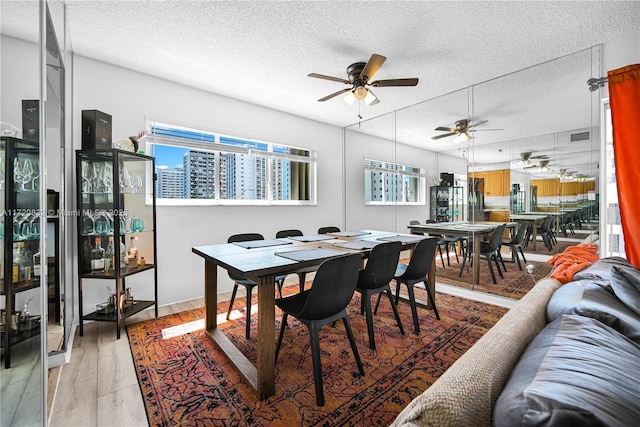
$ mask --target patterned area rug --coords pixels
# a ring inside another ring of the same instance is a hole
[[[495,264],[493,266],[497,284],[493,283],[486,261],[483,257],[480,261],[480,282],[472,287],[470,283],[462,281],[463,279],[470,280],[472,273],[470,267],[467,272],[466,265],[461,278],[458,276],[461,267],[461,263],[456,262],[455,254],[451,253],[450,258],[450,266],[447,266],[447,257],[444,253],[445,268],[443,268],[439,255],[436,261],[436,280],[439,282],[453,285],[514,299],[521,299],[534,285],[536,281],[548,275],[552,271],[552,266],[544,262],[527,261],[527,265],[532,264],[534,267],[532,277],[526,273],[525,267],[523,264],[523,271],[518,269],[517,263],[510,263],[505,256],[505,262],[507,271],[503,272],[504,278],[500,277],[496,269]]]
[[[132,354],[150,425],[159,426],[231,425],[236,426],[305,426],[388,425],[409,402],[432,384],[444,371],[499,320],[507,309],[443,294],[436,295],[441,321],[436,320],[431,310],[418,307],[421,329],[420,335],[413,334],[409,304],[401,302],[398,309],[407,335],[400,335],[387,300],[382,300],[378,314],[374,317],[377,351],[369,350],[365,317],[359,314],[359,293],[347,308],[366,375],[360,378],[341,321],[335,327],[325,326],[320,332],[325,399],[325,407],[316,406],[308,331],[304,325],[290,318],[276,369],[276,394],[260,402],[224,357],[214,347],[203,331],[203,309],[196,309],[131,325],[127,327]],[[244,310],[239,311],[239,318],[229,321],[219,320],[219,326],[251,361],[256,359],[255,339],[244,339]],[[252,316],[252,337],[256,336],[256,316]],[[281,313],[276,309],[276,332],[280,326]],[[218,307],[218,313],[225,313],[228,305],[222,302]],[[244,300],[240,299],[234,304],[236,308],[244,307]]]

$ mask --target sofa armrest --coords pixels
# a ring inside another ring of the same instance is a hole
[[[560,287],[561,283],[554,279],[546,278],[537,282],[533,289],[519,301],[479,340],[424,392],[413,400],[396,418],[391,426],[490,426],[492,421],[492,409],[519,357],[529,343],[546,326],[546,305],[554,291]]]

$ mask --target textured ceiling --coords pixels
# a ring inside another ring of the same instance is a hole
[[[596,1],[575,2],[559,1],[508,2],[470,1],[380,1],[372,2],[314,1],[88,1],[66,0],[71,43],[74,53],[212,92],[338,126],[356,124],[359,113],[365,120],[594,46],[640,28],[640,2]],[[374,106],[349,106],[338,97],[325,102],[316,100],[346,86],[340,83],[306,77],[311,72],[345,78],[348,64],[367,60],[373,52],[388,57],[374,79],[419,77],[418,87],[376,87],[375,92],[381,102]],[[503,88],[489,85],[474,113],[480,119],[489,119],[488,126],[506,129],[484,142],[492,142],[530,134],[521,116],[507,109],[511,93]],[[466,91],[464,109],[453,108],[445,102],[427,118],[417,110],[407,114],[404,141],[438,151],[451,149],[445,142],[430,142],[434,126],[449,125],[462,114],[467,115]],[[545,119],[532,121],[543,133],[590,126],[590,120],[565,118],[565,123],[557,124],[562,105],[532,105]],[[589,100],[585,76],[568,65],[568,75],[581,80],[573,91]],[[20,34],[20,26],[3,19],[3,32]],[[4,11],[20,7],[20,2],[2,0]],[[556,85],[536,85],[537,91],[557,91]],[[515,88],[532,83],[530,79],[510,82]]]

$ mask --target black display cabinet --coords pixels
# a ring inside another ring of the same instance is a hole
[[[462,187],[440,186],[432,186],[430,189],[430,219],[440,222],[458,221],[462,220]]]
[[[80,326],[80,335],[83,335],[83,322],[87,320],[116,322],[116,337],[120,338],[120,327],[124,319],[155,305],[155,316],[158,317],[157,294],[156,206],[155,193],[155,162],[153,157],[116,149],[99,150],[77,150],[76,155],[78,250]],[[127,288],[127,277],[153,269],[153,300],[136,300],[136,289]],[[84,286],[97,286],[94,282],[86,279],[101,279],[113,281],[113,286],[106,284],[102,293],[106,298],[90,302],[96,310],[84,315]]]

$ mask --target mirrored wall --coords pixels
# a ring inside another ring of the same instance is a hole
[[[599,124],[599,93],[589,91],[585,81],[600,74],[600,46],[581,51],[417,104],[374,119],[359,122],[345,129],[346,194],[357,195],[347,199],[345,217],[346,229],[383,228],[407,233],[410,221],[429,222],[516,222],[525,216],[544,218],[552,216],[554,233],[586,241],[597,239],[598,225],[600,139]],[[440,198],[434,189],[441,186],[455,186]],[[539,241],[534,251],[541,254],[552,253]],[[420,195],[411,199],[406,196],[417,187]],[[421,176],[418,183],[410,177],[415,172]],[[538,228],[542,222],[528,221]],[[470,231],[469,240],[474,240],[474,233]]]

